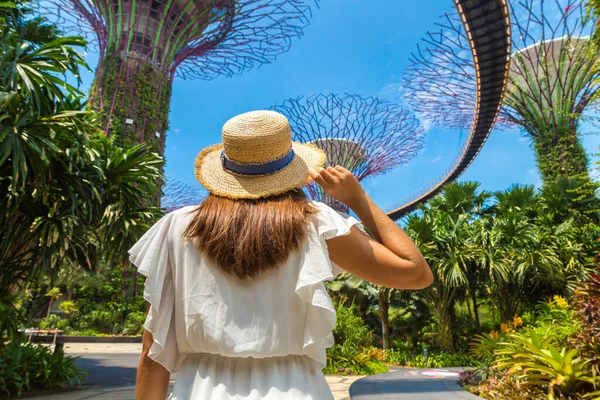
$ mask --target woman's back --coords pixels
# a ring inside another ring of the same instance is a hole
[[[225,270],[206,254],[199,251],[195,242],[183,234],[195,217],[195,207],[186,207],[168,214],[147,233],[130,252],[132,262],[139,266],[139,272],[147,276],[145,296],[152,306],[149,312],[153,317],[145,328],[153,334],[154,340],[149,355],[172,372],[179,371],[173,398],[189,398],[192,389],[205,396],[217,389],[213,384],[217,376],[235,375],[237,383],[244,385],[242,378],[251,358],[253,362],[253,380],[266,373],[259,381],[271,383],[292,378],[287,375],[292,372],[295,376],[289,387],[280,382],[276,385],[278,396],[304,381],[307,386],[305,396],[320,392],[324,383],[320,371],[326,364],[326,348],[334,345],[332,332],[336,320],[334,308],[324,286],[324,282],[335,277],[342,270],[330,262],[325,240],[350,233],[351,226],[361,226],[356,219],[336,212],[325,204],[313,202],[315,213],[309,215],[304,238],[296,250],[290,252],[286,260],[275,268],[264,271],[253,279],[241,278]],[[272,367],[284,361],[294,366],[289,373],[280,368],[271,371]],[[212,377],[209,381],[197,377],[197,372],[203,370]],[[219,364],[220,357],[228,357],[227,366]],[[238,390],[237,384],[227,390]]]

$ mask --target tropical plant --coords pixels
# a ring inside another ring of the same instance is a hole
[[[0,199],[4,206],[0,212],[0,229],[4,235],[0,247],[0,286],[3,297],[25,287],[25,283],[47,276],[52,281],[62,269],[81,268],[94,271],[103,256],[121,266],[128,257],[124,249],[144,232],[157,217],[160,210],[144,200],[148,193],[157,193],[162,159],[146,151],[144,144],[123,150],[96,127],[96,115],[86,110],[80,89],[64,81],[67,75],[79,82],[79,69],[86,66],[82,56],[76,48],[86,44],[78,37],[62,37],[54,26],[32,16],[27,2],[2,7],[2,19],[0,66],[3,72],[0,78]]]
[[[43,319],[39,323],[39,328],[43,330],[57,329],[62,330],[66,330],[69,325],[69,321],[55,314],[53,314]]]
[[[138,335],[143,333],[143,325],[146,319],[146,312],[136,311],[138,312],[132,312],[128,314],[125,320],[123,328],[123,333],[127,335]]]
[[[78,311],[78,308],[75,302],[71,300],[65,300],[59,305],[59,309],[64,312],[67,316],[68,317],[72,315],[74,313]]]
[[[66,380],[71,386],[75,384],[82,384],[87,371],[75,366],[73,357],[66,356],[62,350],[52,353],[47,346],[39,344],[11,342],[8,346],[0,347],[0,392],[4,393],[12,398],[16,397],[20,398],[24,391],[42,388],[60,387]]]
[[[498,344],[498,348],[495,353],[497,357],[493,364],[494,368],[507,371],[508,375],[514,375],[526,385],[540,385],[547,386],[549,400],[554,399],[558,392],[567,394],[578,393],[600,381],[600,377],[593,376],[589,360],[580,356],[580,349],[566,347],[558,348],[552,344],[552,336],[542,337],[529,328],[521,332],[513,332],[508,335],[508,340]]]
[[[496,331],[491,333],[485,333],[479,334],[474,336],[471,342],[469,351],[469,355],[489,363],[494,359],[495,353],[498,347],[498,344],[501,340],[500,336]]]
[[[49,300],[46,317],[50,316],[50,313],[52,309],[53,302],[58,299],[62,296],[62,294],[59,288],[55,287],[51,289],[43,296],[49,297]]]

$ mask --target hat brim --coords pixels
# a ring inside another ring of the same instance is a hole
[[[294,159],[284,168],[272,174],[257,176],[245,176],[232,173],[223,168],[221,160],[223,145],[219,144],[203,149],[196,158],[195,165],[195,174],[197,179],[211,194],[236,199],[254,199],[277,195],[295,189],[303,187],[312,181],[309,175],[309,170],[324,166],[326,159],[326,154],[315,145],[292,142],[292,148],[295,154]]]

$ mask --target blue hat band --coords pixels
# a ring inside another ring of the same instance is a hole
[[[289,152],[279,159],[264,163],[258,164],[246,164],[238,163],[227,158],[224,152],[221,153],[221,160],[224,169],[235,174],[251,176],[270,175],[281,170],[290,164],[293,160],[295,155],[294,151],[290,148]]]

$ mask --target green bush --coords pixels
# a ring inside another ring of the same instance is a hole
[[[403,350],[392,349],[387,351],[387,361],[391,364],[419,368],[427,367],[434,368],[463,367],[478,367],[482,365],[482,362],[466,354],[458,353],[432,352],[428,354],[428,360],[425,364],[424,354],[422,353],[417,354]]]
[[[425,364],[424,354],[419,354],[407,363],[407,366],[412,367],[421,368],[425,367],[434,368],[463,367],[478,367],[482,366],[482,362],[466,354],[462,353],[431,352],[428,356],[428,360]]]
[[[77,321],[76,328],[79,332],[88,329],[93,329],[105,333],[113,333],[118,330],[120,314],[119,312],[104,310],[94,310],[83,316]]]
[[[68,317],[69,316],[77,312],[78,310],[78,306],[74,301],[70,300],[65,300],[59,305],[59,309],[66,313]]]
[[[66,381],[72,386],[76,383],[81,385],[87,372],[73,365],[74,358],[67,356],[61,351],[55,354],[51,352],[48,347],[38,344],[27,343],[23,344],[12,342],[0,349],[0,391],[11,397],[20,397],[24,391],[36,389],[43,389],[59,387]]]
[[[19,329],[26,323],[22,311],[9,304],[13,300],[15,296],[8,296],[0,299],[0,348],[5,341],[21,341],[25,339],[25,335]]]
[[[337,305],[337,322],[333,332],[335,340],[334,346],[327,350],[328,359],[328,363],[323,372],[327,374],[337,374],[341,373],[366,375],[387,372],[387,367],[384,363],[385,359],[385,351],[372,347],[373,333],[360,316],[356,314],[354,306],[344,307],[341,300]]]
[[[387,372],[388,368],[384,362],[386,359],[386,355],[384,350],[372,347],[368,348],[364,348],[360,353],[345,357],[335,353],[328,356],[328,364],[324,370],[324,373],[329,374],[344,374],[369,375]]]
[[[556,343],[564,344],[567,338],[574,335],[580,328],[580,323],[575,317],[575,311],[570,308],[566,300],[559,296],[555,296],[554,300],[547,303],[541,303],[536,306],[537,317],[534,323],[536,333],[541,336],[552,336]]]
[[[123,333],[127,335],[138,335],[143,333],[143,325],[145,321],[146,317],[146,312],[136,311],[129,314],[125,320],[123,327]]]
[[[45,330],[52,329],[67,330],[69,325],[69,321],[58,316],[59,315],[52,314],[47,317],[42,319],[39,324],[39,328]]]
[[[373,334],[360,315],[356,314],[354,306],[345,307],[340,304],[337,308],[337,321],[333,333],[336,345],[341,355],[347,356],[359,354],[362,349],[372,346]]]

